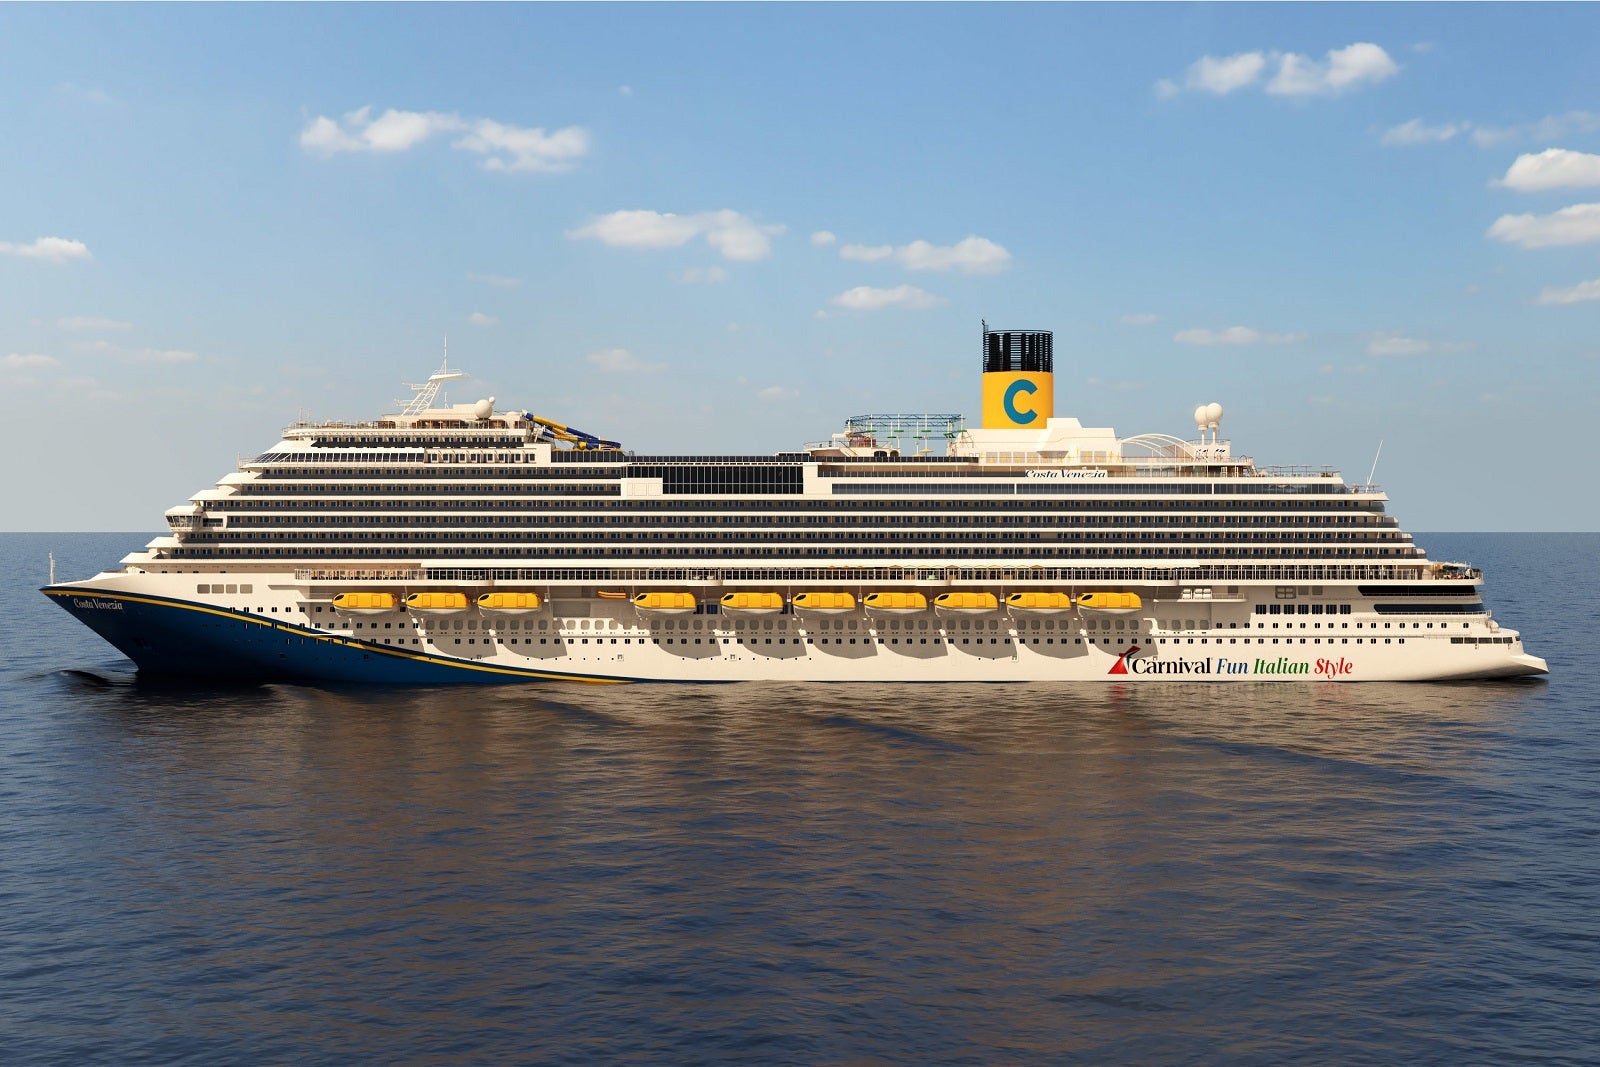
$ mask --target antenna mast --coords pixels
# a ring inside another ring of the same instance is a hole
[[[416,394],[409,402],[405,402],[401,414],[408,416],[415,416],[433,407],[436,401],[443,404],[444,400],[441,390],[445,382],[465,379],[469,377],[464,371],[448,369],[448,340],[446,335],[444,343],[444,355],[440,370],[431,375],[425,384],[406,383],[408,387]]]
[[[1369,487],[1372,485],[1378,460],[1381,455],[1381,450],[1383,445],[1383,441],[1381,438],[1380,441],[1369,476],[1367,483]]]

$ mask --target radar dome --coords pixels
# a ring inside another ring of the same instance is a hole
[[[495,398],[491,397],[484,399],[480,399],[474,406],[473,410],[475,418],[482,419],[487,419],[493,414]]]
[[[1219,422],[1223,415],[1223,407],[1218,403],[1213,402],[1205,406],[1206,422],[1214,427]]]
[[[1194,414],[1194,420],[1198,427],[1204,428],[1208,421],[1208,406],[1203,404],[1196,407]]]

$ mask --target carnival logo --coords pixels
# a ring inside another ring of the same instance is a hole
[[[1283,654],[1274,659],[1258,658],[1237,660],[1224,657],[1189,659],[1179,656],[1172,658],[1136,658],[1142,646],[1134,645],[1118,655],[1108,671],[1109,675],[1237,675],[1261,676],[1282,675],[1309,675],[1331,680],[1356,674],[1356,663],[1342,656],[1336,659],[1293,660]]]

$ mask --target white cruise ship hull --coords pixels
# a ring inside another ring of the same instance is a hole
[[[193,574],[108,573],[89,580],[47,587],[42,591],[149,672],[277,681],[418,684],[553,682],[722,682],[764,680],[844,682],[1204,681],[1233,682],[1435,681],[1514,677],[1547,674],[1546,662],[1523,651],[1519,635],[1487,625],[1486,620],[1397,623],[1374,616],[1321,620],[1310,630],[1245,613],[1202,631],[1167,631],[1145,616],[1105,622],[1081,617],[941,619],[932,612],[883,620],[859,611],[842,617],[700,615],[644,618],[617,600],[560,598],[586,614],[543,611],[515,619],[469,610],[448,618],[419,616],[402,610],[353,618],[331,610],[331,592],[306,586],[289,574],[255,574],[248,593],[198,598]]]

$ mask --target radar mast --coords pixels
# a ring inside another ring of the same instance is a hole
[[[445,382],[457,380],[466,380],[469,376],[464,371],[448,369],[448,337],[444,341],[444,352],[441,368],[430,376],[426,382],[421,384],[407,383],[407,387],[416,394],[409,402],[405,402],[401,414],[407,416],[415,416],[433,408],[438,404],[443,404],[446,400],[441,391]]]

